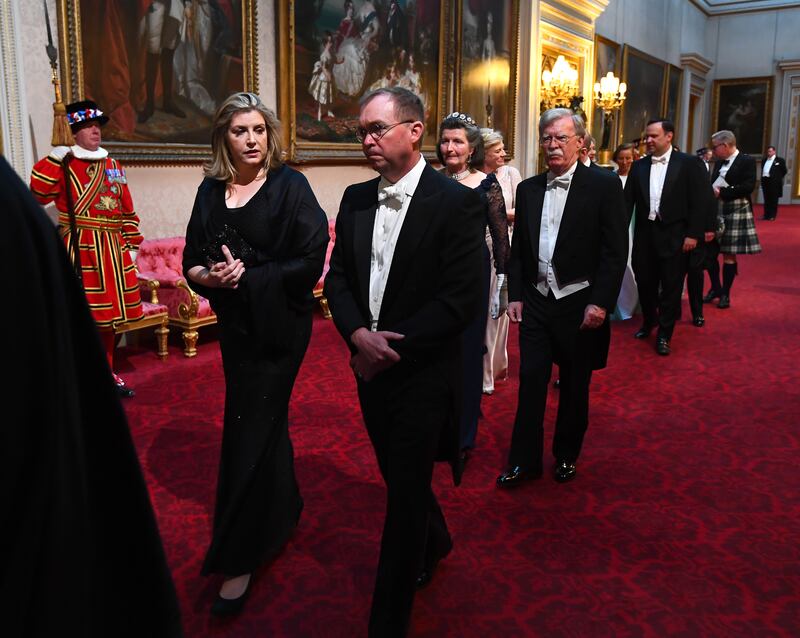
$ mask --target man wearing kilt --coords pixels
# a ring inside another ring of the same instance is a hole
[[[735,136],[730,130],[722,130],[714,133],[711,137],[713,151],[717,159],[712,177],[712,184],[715,196],[718,198],[725,228],[719,240],[720,251],[723,255],[722,282],[719,292],[718,309],[730,308],[730,292],[734,279],[738,273],[737,254],[749,254],[762,252],[755,228],[752,205],[752,193],[755,188],[756,178],[756,162],[752,157],[741,152],[737,149]],[[713,289],[704,299],[710,302],[715,296]]]
[[[135,214],[124,169],[102,148],[100,127],[109,120],[92,100],[84,100],[67,106],[67,116],[76,144],[70,147],[57,146],[33,167],[30,186],[34,195],[42,205],[54,201],[58,212],[59,230],[79,275],[113,374],[114,326],[142,318],[141,298],[134,264],[135,252],[143,239],[138,227],[140,218]],[[135,393],[114,373],[119,395],[130,398]]]

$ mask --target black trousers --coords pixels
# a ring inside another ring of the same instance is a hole
[[[551,292],[545,299],[533,286],[526,286],[523,300],[523,317],[519,330],[520,358],[520,380],[517,411],[514,424],[508,462],[509,466],[519,466],[535,472],[542,470],[544,430],[543,426],[548,388],[553,363],[558,362],[560,383],[559,400],[552,451],[556,460],[577,461],[588,425],[589,386],[592,372],[592,333],[578,330],[588,301],[590,288],[583,290],[556,301]]]
[[[474,449],[481,407],[483,380],[483,361],[486,350],[485,336],[488,317],[488,304],[489,300],[491,267],[488,248],[486,248],[484,256],[482,287],[482,305],[478,314],[462,334],[462,372],[463,382],[462,407],[460,427],[460,449]]]
[[[674,326],[680,315],[682,288],[684,277],[688,270],[689,256],[679,248],[667,256],[660,256],[656,250],[654,243],[646,237],[637,239],[637,241],[646,243],[635,247],[632,264],[637,284],[637,288],[643,315],[643,324],[649,326],[658,326],[658,336],[671,339],[674,330]]]
[[[691,313],[693,319],[703,316],[703,304],[702,300],[703,294],[705,264],[706,258],[706,244],[698,242],[697,247],[687,255],[687,272],[686,276],[688,297]]]
[[[761,177],[761,187],[764,200],[764,217],[768,219],[775,219],[777,215],[778,203],[781,195],[782,187],[781,181],[773,177]]]
[[[448,419],[452,418],[452,391],[440,368],[433,366],[420,370],[411,370],[402,363],[368,382],[358,381],[359,397],[365,422],[387,490],[387,507],[369,624],[369,636],[375,638],[407,636],[417,577],[425,564],[449,551],[452,543],[445,519],[431,488],[432,475],[441,433]]]

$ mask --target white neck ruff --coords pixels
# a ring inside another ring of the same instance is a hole
[[[105,159],[108,155],[108,151],[101,147],[94,151],[88,150],[76,144],[71,147],[70,149],[74,157],[85,160],[98,160]]]

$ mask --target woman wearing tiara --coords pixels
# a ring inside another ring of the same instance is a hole
[[[484,343],[487,319],[487,310],[491,306],[490,313],[493,318],[499,317],[507,308],[507,285],[505,279],[506,267],[510,252],[507,216],[502,190],[494,174],[487,175],[480,170],[484,164],[484,147],[480,129],[469,115],[456,112],[444,118],[439,128],[437,154],[446,175],[479,192],[486,203],[486,223],[491,237],[496,277],[495,293],[490,302],[490,258],[488,245],[485,249],[485,262],[484,277],[481,283],[484,302],[481,309],[462,336],[462,351],[464,376],[460,430],[461,463],[467,462],[469,452],[475,444],[482,392]]]

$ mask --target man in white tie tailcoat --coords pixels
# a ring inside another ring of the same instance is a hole
[[[518,404],[506,469],[496,480],[499,487],[508,488],[543,475],[543,425],[549,379],[554,361],[559,365],[560,395],[552,449],[555,460],[554,480],[565,483],[576,477],[576,466],[588,425],[589,386],[593,370],[605,367],[610,339],[608,316],[615,307],[627,262],[628,250],[628,225],[621,182],[613,172],[584,167],[578,158],[586,134],[582,119],[567,109],[549,109],[539,119],[539,136],[549,171],[520,182],[517,191],[516,218],[509,270],[509,318],[520,325],[520,379]]]

